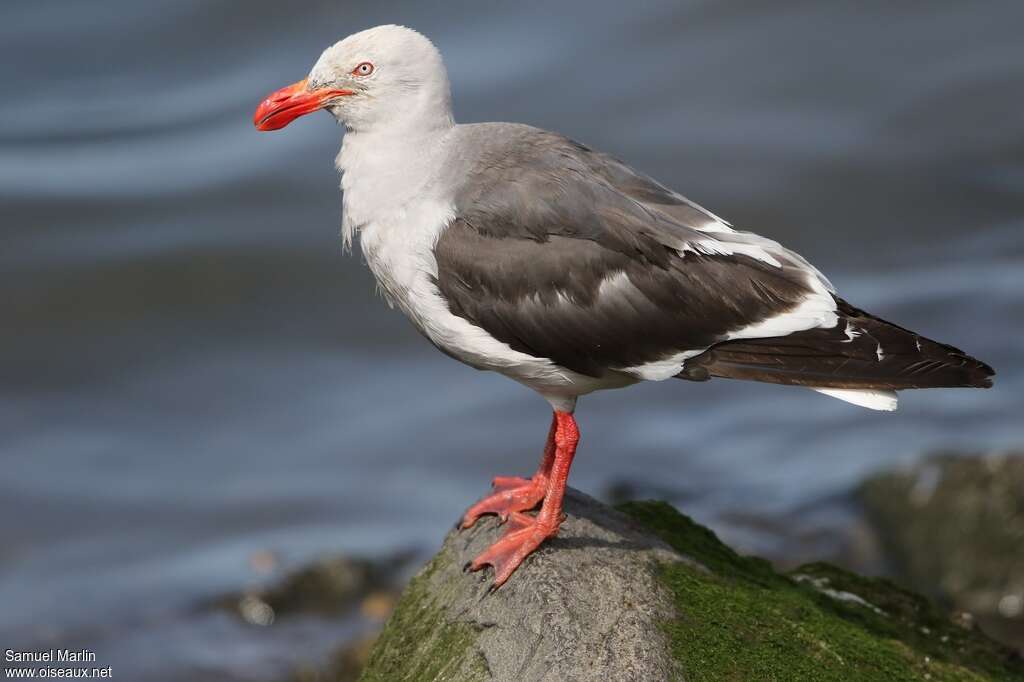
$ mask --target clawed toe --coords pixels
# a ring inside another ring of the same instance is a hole
[[[518,477],[498,477],[494,479],[494,493],[482,499],[465,512],[460,524],[460,528],[469,528],[482,516],[488,514],[497,514],[503,523],[512,514],[530,510],[537,506],[544,498],[546,482],[541,479],[526,479]]]
[[[497,476],[492,481],[492,490],[497,493],[523,488],[529,487],[533,484],[533,480],[529,478],[525,478],[514,476]]]
[[[489,565],[493,567],[495,574],[492,590],[503,585],[525,558],[538,548],[543,541],[557,533],[558,527],[543,523],[534,518],[522,513],[512,513],[509,517],[506,533],[496,542],[470,562],[468,570],[477,571]]]
[[[566,482],[579,437],[577,425],[571,413],[555,410],[541,465],[535,475],[530,479],[515,477],[496,477],[493,481],[494,492],[477,503],[466,512],[461,522],[461,528],[469,528],[482,514],[498,514],[506,524],[505,531],[501,538],[469,563],[468,570],[476,571],[491,565],[494,571],[493,591],[505,583],[518,566],[547,539],[555,535],[563,519],[562,504]],[[543,501],[543,505],[536,518],[522,513],[535,507]]]

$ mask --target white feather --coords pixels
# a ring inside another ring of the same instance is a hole
[[[369,266],[389,302],[400,308],[419,330],[437,346],[472,367],[500,372],[540,392],[558,410],[571,411],[576,397],[599,389],[621,387],[636,381],[630,376],[611,374],[604,378],[588,377],[559,366],[547,358],[533,356],[517,351],[465,319],[453,314],[435,285],[438,269],[433,250],[439,236],[454,218],[454,208],[443,184],[430,180],[437,177],[437,167],[444,164],[445,136],[439,136],[413,144],[395,144],[384,134],[360,132],[347,134],[337,164],[343,175],[345,225],[348,236],[359,230],[361,247]],[[606,286],[621,286],[625,275],[609,278]]]
[[[701,349],[684,351],[670,355],[661,359],[640,365],[622,368],[617,370],[647,381],[660,381],[674,377],[681,372],[686,360],[702,353],[707,349]]]
[[[782,264],[762,247],[756,244],[735,243],[712,239],[687,242],[679,251],[684,258],[687,252],[709,255],[728,255],[741,254],[766,263],[774,267],[781,268]]]
[[[892,390],[858,389],[814,388],[815,391],[846,402],[873,410],[886,411],[893,411],[897,409],[898,399],[896,392]]]

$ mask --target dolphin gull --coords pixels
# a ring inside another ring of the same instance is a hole
[[[306,79],[272,93],[258,107],[253,121],[259,130],[279,130],[298,117],[325,108],[347,130],[336,163],[342,175],[344,244],[349,247],[357,233],[367,262],[389,303],[400,308],[426,338],[444,353],[475,368],[499,372],[535,390],[551,404],[553,416],[539,470],[530,478],[497,477],[491,494],[467,510],[460,525],[470,527],[482,514],[497,514],[508,526],[502,538],[471,562],[471,569],[494,568],[494,587],[501,586],[528,555],[559,530],[565,485],[580,435],[573,415],[579,396],[598,390],[673,378],[702,381],[717,377],[802,386],[869,409],[894,410],[898,389],[941,387],[990,387],[993,369],[963,352],[875,317],[840,298],[828,280],[802,257],[769,239],[733,228],[729,223],[615,158],[558,134],[512,123],[455,124],[448,78],[440,53],[428,39],[407,27],[386,25],[355,33],[325,50]]]

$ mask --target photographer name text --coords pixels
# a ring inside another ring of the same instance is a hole
[[[79,650],[65,649],[53,649],[42,651],[22,651],[7,649],[5,655],[5,662],[25,662],[29,663],[54,662],[95,662],[98,658],[94,652],[84,649]]]

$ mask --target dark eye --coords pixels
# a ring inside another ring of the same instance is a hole
[[[352,74],[358,76],[367,76],[373,73],[374,67],[372,63],[368,62],[362,62],[357,66],[353,69]]]

